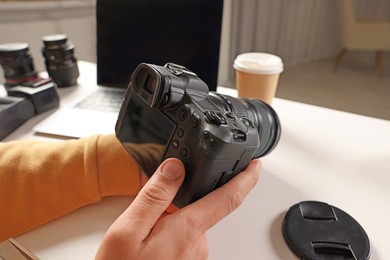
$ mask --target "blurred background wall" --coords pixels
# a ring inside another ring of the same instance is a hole
[[[225,0],[226,12],[230,19],[225,22],[230,24],[226,26],[225,34],[227,45],[225,50],[226,62],[221,65],[225,66],[221,71],[221,84],[231,82],[234,74],[231,65],[238,53],[252,51],[259,51],[273,53],[281,56],[286,65],[297,65],[325,58],[336,56],[340,49],[339,25],[337,9],[337,0]],[[357,16],[385,16],[390,20],[390,0],[355,0],[354,3]]]
[[[273,53],[281,56],[286,65],[296,65],[337,55],[340,49],[338,31],[338,23],[336,5],[337,0],[225,0],[224,16],[220,67],[219,74],[219,85],[233,85],[234,75],[232,67],[233,61],[238,53],[250,51],[260,51]],[[44,67],[40,51],[42,45],[41,37],[48,34],[65,33],[76,46],[76,54],[78,58],[92,62],[96,61],[96,52],[94,0],[64,0],[62,1],[0,1],[0,43],[9,42],[26,42],[30,44],[30,48],[34,58],[37,70],[42,71]],[[356,13],[360,16],[368,16],[381,15],[390,18],[390,0],[355,0]]]

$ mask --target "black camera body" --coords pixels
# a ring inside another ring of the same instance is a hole
[[[241,100],[221,94],[210,92],[207,85],[194,73],[183,67],[175,64],[169,63],[164,66],[153,65],[142,63],[137,67],[132,76],[116,125],[116,136],[150,178],[161,162],[170,157],[178,158],[184,163],[186,171],[185,179],[173,202],[178,207],[183,207],[195,201],[225,183],[247,167],[252,159],[265,155],[275,147],[279,139],[280,133],[280,125],[276,114],[271,107],[260,101]]]

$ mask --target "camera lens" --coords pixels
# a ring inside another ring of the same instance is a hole
[[[261,101],[257,99],[239,99],[246,108],[248,117],[254,124],[257,128],[259,133],[260,139],[260,146],[253,158],[256,158],[264,156],[270,152],[275,148],[279,141],[281,132],[281,127],[279,119],[274,109],[266,103]]]
[[[29,45],[26,43],[7,43],[3,44],[0,44],[0,63],[4,71],[5,85],[6,87],[10,87],[21,84],[27,82],[36,80],[37,76],[37,73],[34,68],[33,61],[32,57],[29,51]]]
[[[74,85],[77,83],[77,79],[79,75],[79,72],[77,64],[77,60],[74,55],[75,46],[67,39],[67,35],[60,34],[56,35],[49,35],[42,38],[44,45],[42,49],[42,53],[45,59],[45,63],[47,71],[49,75],[57,85],[59,87],[65,87]]]
[[[279,119],[273,108],[266,103],[256,99],[236,98],[226,95],[211,92],[210,96],[216,104],[220,105],[222,109],[235,113],[240,118],[249,120],[258,131],[260,140],[260,145],[253,158],[258,158],[264,156],[269,153],[275,148],[279,141],[281,132],[281,127]]]

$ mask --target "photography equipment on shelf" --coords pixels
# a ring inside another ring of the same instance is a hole
[[[58,106],[59,104],[59,97],[56,88],[56,84],[49,78],[41,78],[35,70],[32,57],[29,51],[29,47],[27,43],[8,43],[4,44],[0,44],[0,64],[4,71],[4,75],[5,81],[4,86],[8,96],[1,98],[0,103],[0,140],[2,139],[34,115],[42,113]]]
[[[75,47],[73,43],[68,40],[67,35],[61,34],[57,34],[55,35],[49,35],[42,38],[44,45],[42,48],[42,53],[45,60],[45,64],[48,74],[59,87],[66,87],[75,85],[79,76],[79,72],[76,58],[74,55]]]
[[[151,177],[161,162],[166,159],[172,157],[178,158],[184,163],[186,170],[185,179],[173,202],[179,209],[195,201],[228,181],[240,172],[245,169],[251,160],[265,155],[272,151],[278,143],[281,132],[281,127],[277,114],[268,104],[256,99],[250,99],[236,98],[209,91],[208,86],[194,73],[182,66],[170,63],[161,66],[142,63],[137,67],[132,76],[121,109],[116,126],[116,133],[117,137],[147,175]]]

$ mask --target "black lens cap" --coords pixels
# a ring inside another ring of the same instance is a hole
[[[294,205],[288,210],[285,216],[282,227],[284,239],[292,251],[301,259],[360,259],[369,259],[370,255],[370,245],[368,236],[360,224],[353,218],[345,212],[340,209],[322,202],[314,201],[305,201]]]

